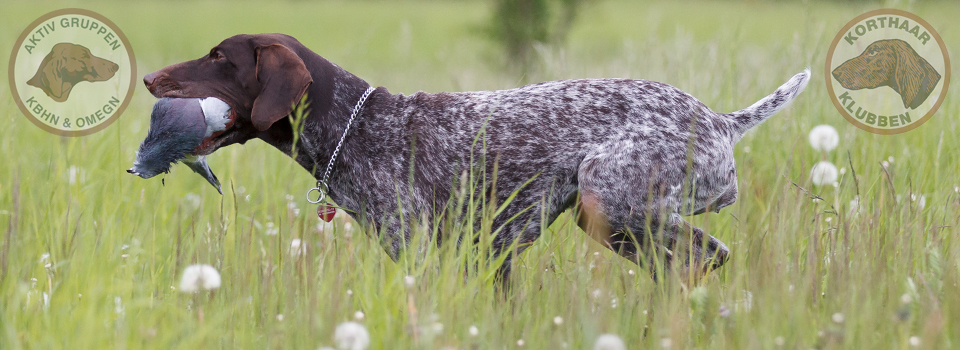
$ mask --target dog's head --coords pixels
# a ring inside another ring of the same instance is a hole
[[[49,97],[58,102],[66,101],[72,88],[78,83],[83,81],[92,82],[105,81],[111,79],[119,68],[117,64],[105,59],[94,56],[86,47],[70,43],[60,43],[55,45],[41,63],[34,77],[27,82],[27,84],[42,89]]]
[[[832,75],[844,88],[852,90],[869,89],[885,86],[891,87],[901,96],[904,106],[908,108],[916,108],[922,104],[933,90],[941,78],[940,74],[905,41],[896,39],[877,41],[869,45],[860,55],[845,62],[833,70]]]
[[[209,154],[221,147],[235,143],[242,143],[269,129],[274,123],[290,114],[295,103],[299,102],[309,85],[313,82],[311,75],[297,51],[306,50],[295,38],[281,34],[261,34],[257,35],[239,35],[230,37],[211,49],[208,54],[198,59],[169,66],[144,76],[144,84],[155,97],[201,98],[216,97],[231,106],[230,126],[224,131],[215,133],[203,141],[193,153],[199,155]]]

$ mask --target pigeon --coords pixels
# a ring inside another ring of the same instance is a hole
[[[207,180],[222,195],[221,184],[209,166],[204,155],[191,154],[203,141],[215,133],[226,129],[229,121],[230,106],[218,98],[209,98],[162,98],[154,106],[151,116],[150,131],[138,149],[134,165],[127,172],[147,179],[162,173],[168,173],[172,164],[182,162]]]

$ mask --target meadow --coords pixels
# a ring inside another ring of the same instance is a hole
[[[867,349],[940,349],[960,347],[960,134],[960,88],[954,86],[936,116],[917,129],[895,136],[874,135],[853,127],[838,114],[825,91],[823,69],[826,51],[836,32],[851,18],[878,7],[910,10],[937,28],[953,54],[960,55],[960,4],[954,1],[835,4],[827,2],[703,1],[661,2],[596,1],[585,7],[564,46],[539,51],[543,69],[522,79],[503,67],[499,49],[481,33],[491,8],[485,2],[36,2],[4,2],[0,14],[0,47],[9,48],[30,21],[56,8],[81,7],[99,12],[123,28],[135,51],[140,76],[170,64],[200,57],[228,35],[279,31],[295,36],[308,47],[374,85],[400,93],[504,89],[526,82],[589,77],[620,77],[655,80],[675,85],[718,111],[736,111],[751,104],[806,67],[812,67],[813,81],[793,105],[750,133],[737,146],[740,199],[720,212],[691,217],[692,222],[726,243],[733,253],[730,262],[698,283],[685,283],[675,274],[658,283],[649,274],[590,240],[566,214],[544,230],[542,237],[515,262],[512,288],[505,297],[496,292],[489,264],[472,264],[484,257],[419,241],[395,263],[357,223],[342,215],[324,226],[302,195],[314,179],[282,153],[257,140],[219,150],[209,160],[224,186],[223,197],[183,165],[161,178],[144,180],[126,173],[149,126],[149,111],[155,100],[140,84],[128,109],[115,123],[97,134],[75,138],[54,136],[29,123],[12,101],[6,82],[0,88],[0,281],[0,348],[5,349],[313,349],[332,345],[335,326],[350,320],[363,324],[371,334],[371,349],[590,349],[600,334],[616,334],[632,349]],[[220,272],[223,285],[211,293],[188,294],[178,290],[182,273],[190,264],[210,264]],[[823,123],[839,130],[840,146],[828,154],[815,151],[807,142],[808,131]],[[809,179],[811,165],[826,158],[842,169],[837,186],[814,186]],[[463,266],[477,266],[466,279]]]

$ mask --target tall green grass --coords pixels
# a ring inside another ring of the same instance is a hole
[[[561,216],[515,263],[511,292],[503,298],[493,286],[492,269],[475,250],[428,243],[435,227],[411,218],[417,233],[398,263],[389,259],[375,238],[344,216],[322,225],[301,194],[315,182],[290,159],[259,141],[220,150],[209,159],[224,185],[224,197],[183,166],[163,178],[145,181],[125,173],[146,130],[153,97],[140,87],[123,117],[102,132],[81,138],[60,138],[29,124],[10,99],[0,99],[0,279],[0,348],[203,348],[313,348],[332,345],[333,328],[362,311],[376,349],[515,348],[522,338],[525,349],[590,348],[600,333],[615,333],[632,348],[818,348],[911,348],[911,336],[925,349],[952,348],[960,339],[960,273],[958,232],[960,169],[960,90],[954,87],[936,116],[918,129],[896,136],[877,136],[858,130],[839,116],[824,91],[822,65],[829,42],[846,21],[874,7],[823,3],[711,2],[637,3],[608,1],[586,7],[565,48],[538,52],[545,68],[530,81],[586,77],[628,77],[664,81],[690,93],[715,110],[732,111],[750,105],[808,65],[814,70],[813,82],[792,106],[746,136],[737,146],[740,200],[720,213],[692,217],[691,222],[729,244],[733,260],[696,286],[672,279],[656,284],[646,273],[586,238],[569,215]],[[200,56],[225,37],[237,33],[282,32],[294,35],[312,49],[371,82],[401,92],[513,88],[520,79],[500,70],[498,50],[479,33],[490,7],[483,3],[464,2],[86,3],[3,3],[0,47],[9,47],[32,19],[57,8],[79,6],[100,12],[118,24],[132,41],[141,75],[167,65]],[[887,3],[918,14],[940,30],[951,52],[959,52],[956,2]],[[223,286],[212,293],[191,296],[176,291],[183,268],[194,263],[212,264],[222,273]],[[817,124],[831,124],[841,132],[840,147],[826,156],[810,149],[805,134]],[[809,183],[810,166],[825,157],[845,170],[838,187],[817,188]],[[290,252],[293,239],[300,239],[305,253]],[[859,210],[851,210],[851,201],[859,195]],[[7,84],[0,84],[0,95],[9,96]]]

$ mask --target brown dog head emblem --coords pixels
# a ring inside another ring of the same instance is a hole
[[[86,47],[70,43],[60,43],[55,45],[41,63],[39,68],[33,78],[26,83],[41,89],[52,99],[57,102],[62,102],[66,101],[72,88],[78,83],[84,81],[92,82],[105,81],[111,79],[119,68],[117,64],[102,58],[93,56]]]
[[[896,39],[879,40],[869,45],[862,54],[845,62],[832,71],[832,75],[844,88],[852,90],[871,89],[883,86],[888,86],[894,89],[902,98],[904,107],[914,109],[920,106],[935,88],[941,77],[939,73],[905,41]]]

